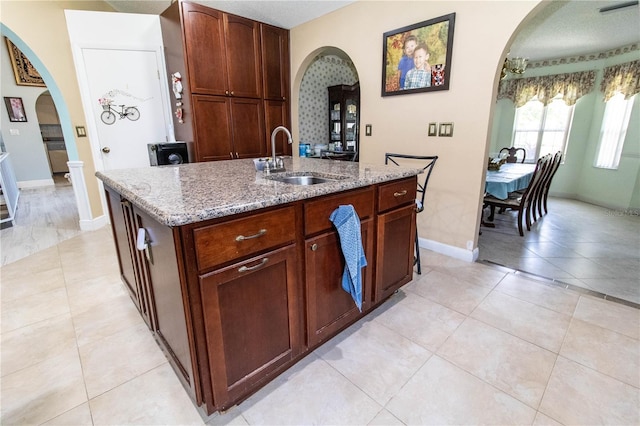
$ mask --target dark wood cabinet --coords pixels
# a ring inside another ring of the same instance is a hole
[[[342,288],[342,279],[345,263],[337,232],[329,232],[305,241],[305,262],[307,294],[307,327],[308,344],[311,349],[337,333],[342,329],[362,316],[351,295]],[[372,284],[374,228],[373,221],[369,219],[361,222],[361,232],[363,247],[369,265],[362,270],[363,302],[362,309],[364,313],[370,307],[371,288]]]
[[[262,70],[264,93],[264,99],[280,101],[287,101],[289,97],[290,84],[289,79],[289,69],[290,65],[289,54],[289,32],[284,29],[265,24],[260,24],[262,47]]]
[[[290,129],[288,113],[288,105],[285,101],[265,100],[264,102],[266,139],[270,141],[271,137],[271,134],[277,126],[284,126]],[[279,132],[276,136],[276,155],[280,156],[287,155],[292,155],[292,145],[288,143],[288,141],[284,132]],[[271,145],[269,142],[267,149],[267,155],[272,157],[271,149]]]
[[[297,277],[296,252],[294,246],[287,246],[213,272],[200,277],[208,356],[212,380],[213,396],[217,406],[226,409],[300,354],[303,347],[303,330],[299,315],[300,290]]]
[[[193,141],[195,158],[191,161],[203,161],[263,157],[269,154],[271,130],[280,125],[290,125],[290,105],[288,100],[289,84],[289,34],[287,30],[268,25],[191,2],[180,1],[171,5],[160,17],[168,74],[181,73],[183,92],[180,99],[172,93],[172,102],[181,114],[173,114],[175,136],[177,140]],[[286,153],[291,154],[291,147],[287,145]],[[277,100],[282,104],[271,104]]]
[[[238,403],[298,361],[307,353],[359,319],[412,278],[416,181],[413,177],[293,202],[281,205],[174,227],[163,225],[105,184],[110,214],[123,282],[179,378],[195,403],[210,414]],[[361,270],[363,300],[361,313],[350,294],[341,288],[345,262],[338,233],[329,218],[335,208],[351,203],[360,218],[362,242],[368,265]],[[139,228],[145,231],[148,248],[136,249],[136,238]],[[195,99],[224,99],[223,108],[232,100],[217,96],[199,95]]]
[[[194,95],[193,100],[195,135],[199,143],[195,145],[194,150],[198,161],[205,161],[242,158],[252,158],[265,156],[268,148],[264,142],[264,118],[262,100],[245,98],[231,98],[216,96]]]
[[[190,335],[188,331],[186,313],[189,309],[183,296],[183,287],[184,279],[176,252],[176,238],[172,229],[162,225],[110,188],[106,187],[106,193],[122,280],[138,310],[152,332],[156,340],[176,372],[178,377],[194,399],[199,400],[199,387],[196,380],[197,373],[193,366]],[[139,251],[136,244],[139,230],[144,232],[147,248]]]
[[[380,303],[413,278],[413,258],[416,224],[415,198],[417,186],[416,177],[380,185],[378,192],[378,205],[377,234],[376,273],[374,303]]]

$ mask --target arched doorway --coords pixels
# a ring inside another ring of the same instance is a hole
[[[310,55],[301,80],[298,100],[299,138],[300,143],[308,143],[312,146],[321,146],[326,150],[331,139],[329,121],[329,104],[328,87],[340,85],[353,85],[359,82],[358,74],[350,57],[341,49],[334,47],[324,47],[317,50]]]

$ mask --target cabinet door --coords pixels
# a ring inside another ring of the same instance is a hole
[[[341,329],[355,321],[359,316],[363,315],[358,309],[350,294],[342,289],[342,279],[345,263],[337,232],[331,232],[306,240],[305,249],[306,282],[307,288],[307,326],[308,344],[310,348],[318,345],[322,342],[338,333]],[[368,264],[362,271],[363,283],[363,312],[367,310],[370,305],[372,272],[374,263],[373,254],[373,220],[361,221],[361,232],[365,254]]]
[[[195,138],[194,150],[197,161],[226,160],[234,158],[233,154],[230,112],[230,103],[229,98],[214,96],[193,95],[193,102]]]
[[[289,103],[284,101],[266,100],[264,101],[266,130],[265,137],[268,142],[267,147],[267,155],[272,157],[271,148],[271,134],[274,129],[279,126],[284,126],[289,128]],[[292,145],[289,144],[284,132],[279,132],[276,137],[276,155],[292,155]]]
[[[225,409],[282,369],[301,352],[303,330],[299,313],[301,292],[297,280],[295,246],[291,245],[199,277],[207,342],[207,347],[215,404],[218,409]]]
[[[229,95],[237,97],[262,98],[262,93],[260,46],[260,35],[259,24],[255,21],[232,15],[225,14],[225,35],[229,89]],[[215,72],[216,68],[209,68],[209,72]]]
[[[261,99],[243,99],[234,98],[230,99],[233,139],[233,148],[234,158],[253,158],[266,156],[267,152],[267,145],[265,141],[263,102]]]
[[[377,245],[376,279],[374,301],[378,303],[390,296],[394,291],[413,279],[413,267],[415,236],[415,207],[412,203],[403,207],[378,216]]]
[[[228,80],[227,63],[228,59],[225,50],[223,13],[194,3],[185,2],[181,4],[183,9],[184,32],[188,74],[188,81],[191,93],[217,95],[225,95],[228,91]]]
[[[264,24],[260,24],[261,32],[262,58],[264,98],[274,100],[287,100],[289,91],[289,33],[286,29],[279,28]]]

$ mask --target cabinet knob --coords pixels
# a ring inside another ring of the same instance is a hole
[[[110,152],[110,148],[108,147],[103,147],[102,150],[103,153],[108,153]]]
[[[225,92],[226,95],[229,95],[229,91],[227,89]]]
[[[234,96],[234,92],[232,91],[230,92],[231,96]]]
[[[318,249],[318,245],[315,243],[310,246],[312,247],[310,247],[312,251],[316,251]]]

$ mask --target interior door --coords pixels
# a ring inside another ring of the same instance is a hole
[[[105,170],[113,169],[150,166],[147,150],[147,144],[169,141],[168,129],[162,93],[163,83],[160,79],[160,60],[155,50],[135,50],[83,48],[82,52],[91,101],[91,111],[97,132],[100,154]]]

